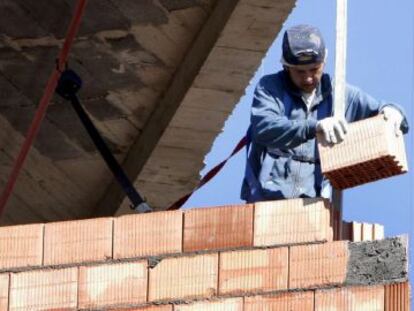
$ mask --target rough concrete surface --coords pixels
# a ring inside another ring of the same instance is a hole
[[[407,280],[408,274],[408,259],[407,236],[400,236],[402,237],[388,238],[388,239],[365,242],[349,243],[350,257],[348,263],[348,270],[346,279],[346,283],[352,285],[365,285],[383,283],[388,283]]]

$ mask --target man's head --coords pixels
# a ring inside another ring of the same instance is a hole
[[[316,88],[322,77],[326,55],[326,50],[323,38],[319,30],[315,27],[308,25],[297,25],[286,30],[283,40],[282,51],[282,63],[289,74],[294,84],[301,90],[308,93],[312,92]]]

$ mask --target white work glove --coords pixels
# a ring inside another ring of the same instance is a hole
[[[343,141],[348,130],[347,127],[347,123],[345,119],[333,116],[334,117],[329,117],[321,120],[317,122],[316,126],[316,130],[323,133],[326,142],[335,144]]]
[[[385,120],[389,120],[393,126],[394,127],[395,135],[398,136],[401,134],[401,129],[400,131],[401,124],[404,118],[399,110],[393,107],[389,106],[385,106],[382,110],[381,112],[384,116]]]

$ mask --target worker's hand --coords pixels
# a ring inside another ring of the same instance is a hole
[[[390,106],[385,106],[381,112],[384,116],[385,120],[389,120],[393,125],[395,133],[396,137],[397,136],[401,135],[401,131],[400,128],[404,117],[403,116],[398,109],[395,108]]]
[[[326,142],[335,144],[343,141],[348,130],[347,127],[347,123],[345,119],[336,117],[329,117],[321,120],[317,123],[316,127],[317,131],[319,131],[323,133]]]

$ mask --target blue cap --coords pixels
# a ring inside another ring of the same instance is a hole
[[[325,44],[319,29],[310,25],[298,25],[287,29],[284,35],[282,49],[284,63],[288,65],[304,65],[324,62],[326,53]]]

